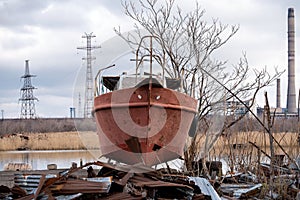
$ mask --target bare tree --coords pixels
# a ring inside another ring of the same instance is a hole
[[[227,61],[220,61],[213,58],[214,53],[228,42],[239,30],[239,26],[234,25],[232,26],[224,25],[215,18],[209,23],[202,19],[206,11],[201,9],[200,5],[196,3],[194,10],[189,12],[184,13],[179,7],[175,5],[175,0],[167,0],[163,1],[153,0],[140,0],[138,1],[124,1],[123,6],[126,14],[135,21],[135,33],[129,33],[125,36],[119,29],[115,29],[115,32],[126,41],[134,50],[139,44],[140,40],[145,34],[154,36],[156,44],[161,47],[153,50],[158,57],[165,59],[156,59],[157,62],[165,67],[166,72],[169,77],[181,79],[183,92],[198,99],[198,113],[195,119],[195,136],[191,137],[185,152],[185,158],[187,170],[193,170],[192,162],[199,160],[201,157],[205,157],[220,135],[225,132],[238,121],[248,114],[247,109],[239,115],[235,117],[225,117],[236,112],[237,108],[227,103],[229,102],[242,101],[247,108],[251,108],[254,104],[256,95],[261,89],[269,84],[281,75],[280,71],[271,76],[265,69],[251,71],[245,53],[241,56],[240,60],[236,65],[228,66]],[[149,51],[146,44],[142,44],[146,52]],[[201,137],[205,137],[205,143],[201,142]]]

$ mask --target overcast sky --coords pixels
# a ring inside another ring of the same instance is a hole
[[[93,45],[99,45],[103,47],[93,53],[97,59],[94,63],[97,69],[100,64],[110,64],[113,60],[103,61],[105,46],[115,35],[113,28],[120,27],[124,31],[130,31],[133,27],[133,22],[124,13],[120,0],[92,0],[88,1],[72,0],[61,1],[57,0],[0,0],[0,110],[4,110],[4,118],[19,118],[21,106],[18,101],[23,83],[20,78],[24,73],[25,59],[30,60],[30,73],[38,76],[32,79],[32,85],[39,88],[33,92],[39,100],[36,104],[36,112],[39,117],[69,117],[69,107],[78,107],[78,91],[74,90],[78,77],[86,77],[83,70],[85,66],[81,59],[86,53],[75,48],[85,45],[86,40],[80,37],[85,33],[93,32],[96,37],[93,41]],[[300,88],[300,3],[294,0],[197,0],[205,12],[205,19],[209,22],[213,18],[217,18],[224,24],[240,24],[240,31],[215,55],[217,59],[228,60],[228,67],[237,63],[243,52],[246,52],[250,67],[261,69],[266,66],[271,74],[276,66],[281,69],[287,69],[287,11],[289,7],[295,8],[296,32],[296,94]],[[281,88],[282,94],[281,104],[284,108],[286,104],[287,82],[287,71],[281,79]],[[177,0],[176,2],[183,9],[187,11],[192,10],[195,5],[196,0]],[[271,106],[275,106],[275,85],[265,89],[269,92]],[[262,92],[257,101],[258,105],[263,106]],[[81,98],[83,106],[83,93]]]

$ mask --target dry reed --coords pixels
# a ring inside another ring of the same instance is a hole
[[[218,153],[226,151],[231,149],[231,147],[235,149],[246,149],[251,150],[251,146],[250,142],[253,143],[259,147],[267,152],[270,146],[269,136],[267,133],[259,132],[236,132],[238,133],[233,133],[228,136],[221,136],[218,140],[214,146],[214,148],[217,152]],[[289,150],[296,148],[294,147],[298,147],[298,134],[285,132],[286,133],[273,133],[273,136],[283,148],[291,153],[293,153]],[[276,145],[275,146],[275,150],[276,154],[280,154],[283,153],[280,148]]]
[[[71,150],[86,149],[86,144],[82,143],[82,139],[79,135],[75,130],[74,132],[63,132],[41,133],[34,133],[14,134],[5,136],[0,138],[0,151],[5,151],[22,149],[33,150]],[[90,140],[89,148],[97,148],[98,143]],[[87,135],[94,135],[94,132],[83,132]]]
[[[41,133],[29,133],[8,135],[0,138],[0,151],[4,151],[21,149],[38,150],[65,150],[90,149],[99,149],[99,141],[96,133],[91,131],[87,132],[79,132],[75,131],[73,132],[63,132]],[[269,146],[270,146],[267,133],[259,132],[239,132],[230,134],[230,136],[221,136],[216,143],[210,153],[210,156],[218,157],[222,157],[222,155],[229,155],[232,150],[236,150],[240,155],[252,153],[252,152],[257,150],[248,142],[251,142],[255,144],[263,150],[269,153]],[[296,147],[298,147],[298,134],[292,133],[273,133],[274,137],[286,151],[286,152],[293,157],[297,155]],[[275,149],[276,154],[281,154],[283,153],[277,145]],[[204,144],[204,138],[199,139],[202,140],[199,144]]]

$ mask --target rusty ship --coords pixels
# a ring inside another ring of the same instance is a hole
[[[156,74],[152,72],[153,55],[151,46],[148,57],[150,68],[150,73],[146,73],[141,70],[141,65],[146,56],[142,56],[139,60],[139,50],[136,51],[136,73],[131,75],[124,73],[119,76],[101,75],[104,69],[100,69],[95,79],[95,93],[93,113],[97,124],[97,131],[99,138],[101,152],[103,156],[121,163],[132,165],[141,164],[147,166],[151,166],[178,158],[182,155],[186,139],[192,122],[197,110],[197,100],[181,92],[181,80],[169,78],[164,76],[164,67],[162,67],[163,73]],[[107,92],[103,93],[103,87]],[[152,37],[150,37],[151,43],[152,46]]]

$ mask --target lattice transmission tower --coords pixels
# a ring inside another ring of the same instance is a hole
[[[77,49],[84,50],[86,50],[86,57],[85,57],[81,59],[86,60],[86,75],[85,90],[84,109],[84,118],[89,118],[92,116],[93,100],[93,85],[92,64],[92,60],[94,60],[97,58],[93,57],[92,56],[92,50],[95,49],[100,48],[100,46],[92,46],[91,43],[91,39],[96,36],[93,35],[93,32],[89,33],[91,34],[84,33],[86,34],[82,36],[82,38],[86,38],[87,42],[87,45],[83,47],[77,47]]]
[[[82,111],[81,107],[82,109],[81,104],[81,95],[79,92],[78,97],[78,110],[77,108],[78,113],[78,117],[81,118],[82,116]]]
[[[21,113],[20,117],[26,119],[30,118],[35,118],[36,116],[35,106],[35,102],[33,102],[38,100],[33,94],[33,90],[36,89],[36,88],[32,86],[31,81],[31,77],[36,77],[36,75],[31,75],[29,71],[29,60],[25,60],[25,74],[22,76],[21,77],[24,81],[23,87],[21,89],[21,97],[19,100],[20,103],[21,101]]]

